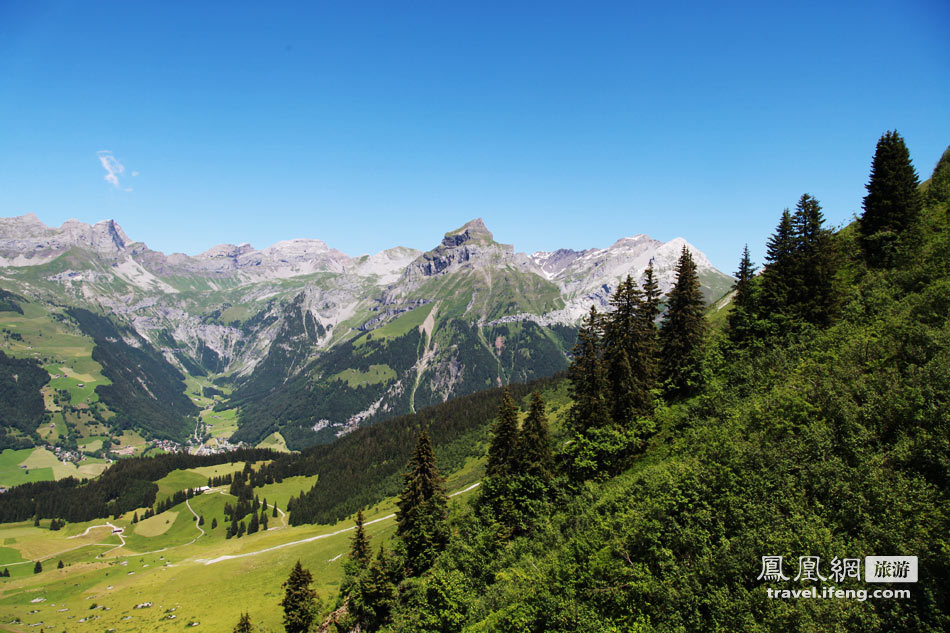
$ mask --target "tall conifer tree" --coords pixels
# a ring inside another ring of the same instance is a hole
[[[650,416],[654,407],[652,390],[656,388],[658,372],[658,335],[657,320],[659,316],[662,295],[654,273],[652,258],[644,272],[642,286],[642,297],[637,314],[637,342],[636,363],[631,366],[640,385],[634,405],[635,412],[641,416]]]
[[[511,395],[507,385],[504,390],[497,418],[492,430],[492,436],[489,448],[486,470],[486,476],[504,476],[510,473],[515,458],[516,444],[518,436],[518,418],[517,407]]]
[[[921,197],[918,190],[919,181],[903,138],[895,131],[887,131],[878,141],[871,168],[870,178],[866,188],[868,193],[863,202],[863,213],[859,220],[860,240],[868,265],[874,267],[885,267],[895,264],[900,247],[913,242],[918,224],[921,207]]]
[[[545,481],[550,480],[553,469],[553,458],[549,427],[546,414],[544,401],[538,392],[534,391],[528,413],[518,438],[517,458],[520,464],[519,470],[526,475],[537,477]]]
[[[398,572],[397,566],[385,548],[381,546],[377,556],[373,559],[365,573],[361,575],[349,589],[348,604],[348,616],[341,630],[358,630],[368,633],[377,631],[388,623],[397,598]]]
[[[668,297],[668,308],[663,320],[660,336],[661,349],[660,360],[661,375],[668,394],[675,397],[682,397],[694,393],[702,384],[702,351],[706,330],[704,301],[701,292],[696,265],[688,249],[684,246],[676,268],[676,282]]]
[[[637,354],[637,316],[641,301],[641,292],[629,275],[619,285],[611,299],[613,310],[605,319],[603,341],[607,379],[609,387],[609,399],[611,418],[616,425],[624,427],[629,424],[633,416],[636,403],[640,386],[636,380],[631,365]]]
[[[573,401],[570,417],[571,426],[577,431],[603,426],[609,422],[610,416],[606,399],[607,393],[607,380],[601,356],[601,319],[596,309],[592,306],[578,333],[578,339],[573,349],[573,360],[568,373]]]
[[[410,574],[419,575],[428,569],[448,542],[447,511],[447,498],[444,487],[444,482],[437,468],[433,449],[427,432],[422,431],[404,477],[404,485],[398,504],[396,533],[405,548],[407,570]]]
[[[804,194],[797,204],[792,220],[793,239],[795,246],[791,272],[793,293],[790,299],[792,312],[798,319],[819,325],[829,324],[835,300],[833,289],[833,279],[836,267],[831,233],[824,226],[824,217],[818,201],[808,194]]]
[[[758,284],[755,275],[755,266],[751,260],[748,245],[745,245],[736,275],[735,294],[732,301],[732,309],[727,318],[729,339],[740,346],[748,343],[755,337],[755,324],[758,314]]]
[[[761,304],[766,316],[772,318],[786,313],[792,293],[792,283],[791,279],[795,247],[791,217],[790,211],[786,208],[783,212],[776,230],[767,242],[766,265],[762,274],[761,293]]]
[[[365,568],[370,561],[371,557],[369,542],[364,529],[364,519],[362,510],[359,510],[355,521],[355,528],[354,535],[351,541],[351,550],[349,556],[350,560],[357,564],[359,568]]]
[[[934,169],[930,181],[929,186],[924,197],[927,204],[937,204],[945,202],[950,202],[950,146],[944,152]]]
[[[285,591],[284,597],[281,603],[284,613],[283,621],[286,633],[305,633],[309,630],[319,606],[316,593],[311,586],[313,579],[309,570],[304,569],[299,560],[282,586]]]

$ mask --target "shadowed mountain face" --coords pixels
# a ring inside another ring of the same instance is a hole
[[[287,240],[258,251],[250,245],[218,245],[198,255],[163,254],[129,238],[113,220],[89,225],[73,220],[51,229],[33,215],[0,219],[0,286],[29,302],[55,328],[88,337],[67,308],[89,309],[114,321],[130,349],[141,349],[168,376],[167,389],[182,386],[175,372],[216,382],[227,394],[217,408],[238,407],[240,428],[233,438],[255,443],[278,430],[292,448],[328,440],[349,430],[455,396],[501,384],[544,376],[565,368],[578,321],[592,304],[607,310],[609,296],[627,274],[638,279],[652,259],[663,291],[672,286],[675,262],[684,246],[692,251],[709,301],[728,292],[733,279],[716,270],[700,252],[680,238],[664,243],[642,235],[621,239],[606,249],[520,253],[511,245],[498,243],[480,218],[450,232],[429,252],[397,247],[372,255],[350,257],[318,240]],[[176,437],[186,434],[188,408],[146,406],[155,389],[132,396],[139,377],[123,389],[128,396],[113,416],[147,433]],[[95,353],[114,365],[136,355]],[[25,357],[29,340],[10,344],[9,351]],[[149,414],[136,416],[129,403],[138,402]],[[102,375],[135,375],[111,366]],[[94,349],[116,342],[96,339],[89,342]]]

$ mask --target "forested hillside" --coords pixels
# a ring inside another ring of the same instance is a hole
[[[40,389],[49,382],[49,375],[34,359],[19,359],[11,357],[0,351],[0,417],[3,421],[3,426],[12,427],[25,435],[34,432],[46,416],[44,402]],[[0,429],[4,438],[6,437],[6,429]],[[1,449],[9,446],[0,446]]]
[[[889,132],[878,144],[861,219],[837,234],[825,229],[819,202],[807,194],[780,216],[762,275],[743,254],[734,306],[723,331],[712,331],[697,309],[695,270],[684,251],[661,331],[637,316],[650,313],[650,292],[631,282],[614,293],[615,310],[605,318],[593,311],[581,331],[569,378],[574,406],[551,435],[542,404],[537,398],[520,429],[513,400],[504,399],[491,435],[487,473],[478,500],[447,517],[444,488],[426,435],[420,439],[404,478],[393,554],[355,538],[342,590],[325,608],[328,626],[363,631],[944,631],[950,629],[950,498],[950,220],[945,192],[950,162],[945,154],[929,183],[920,188],[902,138]],[[863,574],[835,576],[834,562],[873,555],[918,556],[919,583],[866,585]],[[771,599],[767,590],[824,586],[800,567],[800,557],[820,557],[816,570],[826,585],[852,590],[851,597]],[[788,580],[763,581],[763,556],[783,556]],[[907,588],[909,596],[860,599],[860,590]],[[672,342],[671,327],[688,338]]]
[[[66,312],[78,323],[81,330],[96,342],[91,358],[102,365],[104,374],[112,384],[97,386],[96,391],[103,402],[115,412],[114,426],[121,428],[140,428],[158,437],[182,440],[194,426],[189,417],[197,414],[197,408],[184,393],[184,376],[145,340],[133,331],[122,329],[107,318],[79,308],[71,308]]]

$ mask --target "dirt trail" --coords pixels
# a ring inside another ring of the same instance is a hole
[[[202,564],[209,565],[229,560],[253,556],[300,544],[307,543],[335,536],[355,529],[354,525],[331,533],[323,534],[277,545],[267,548],[247,553],[231,555],[225,555],[212,559],[197,559],[194,561]],[[370,525],[383,521],[394,518],[396,514],[390,514],[364,523],[364,527]],[[462,490],[450,494],[449,497],[453,497],[472,490],[481,484],[477,482]]]

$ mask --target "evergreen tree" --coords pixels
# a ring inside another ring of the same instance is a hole
[[[268,531],[268,526],[269,521],[268,514],[263,509],[260,516],[260,522],[262,531]]]
[[[948,147],[943,154],[935,167],[924,197],[927,204],[937,204],[946,202],[950,202],[950,147]]]
[[[538,392],[533,392],[530,407],[521,432],[518,437],[517,450],[519,469],[520,473],[546,481],[551,478],[553,469],[553,458],[550,433],[545,408],[545,403]]]
[[[2,573],[0,573],[0,576],[5,577],[10,577],[10,573],[8,568],[4,568]]]
[[[62,569],[64,568],[64,564],[62,560],[60,559],[58,562],[57,567],[58,569]]]
[[[645,399],[643,395],[637,393],[642,386],[635,378],[631,363],[637,353],[638,322],[637,315],[640,309],[641,292],[629,275],[619,285],[611,299],[613,310],[607,318],[604,328],[603,343],[612,422],[621,427],[627,426],[632,419],[637,402]]]
[[[241,616],[237,624],[233,629],[233,633],[253,633],[254,629],[248,613],[244,612]]]
[[[737,280],[734,288],[735,294],[732,301],[732,309],[727,318],[729,339],[734,343],[741,346],[749,343],[755,337],[759,305],[758,307],[759,293],[758,282],[755,276],[755,267],[751,260],[748,245],[745,245],[739,267],[735,275]]]
[[[791,301],[792,291],[792,272],[795,247],[791,217],[791,212],[786,208],[783,212],[775,232],[767,241],[766,265],[761,277],[761,304],[763,313],[774,321],[786,313]]]
[[[827,325],[831,317],[835,300],[833,289],[833,279],[836,268],[831,232],[823,227],[824,219],[818,200],[805,193],[796,206],[796,210],[792,217],[793,240],[795,245],[792,262],[791,279],[792,292],[790,310],[797,319],[818,325]]]
[[[634,413],[643,417],[651,415],[654,409],[652,390],[656,388],[658,371],[657,363],[658,353],[658,333],[657,322],[660,312],[661,292],[654,273],[652,258],[644,272],[642,287],[642,297],[637,314],[636,362],[631,366],[641,387],[635,392]]]
[[[133,515],[132,521],[132,524],[136,524],[139,520],[137,513],[136,511]]]
[[[918,178],[903,138],[895,131],[888,131],[879,139],[871,168],[870,180],[866,186],[868,193],[863,202],[863,212],[858,225],[861,243],[868,265],[874,267],[886,267],[894,264],[902,246],[909,246],[914,240],[921,209],[921,199],[918,189]]]
[[[211,529],[216,529],[217,525],[217,521],[216,517],[213,517],[211,525]]]
[[[276,503],[273,505],[272,517],[274,518],[278,518],[278,509]]]
[[[592,306],[578,333],[578,338],[573,350],[573,360],[568,372],[573,402],[569,420],[571,425],[576,432],[581,432],[590,428],[603,427],[610,419],[609,410],[606,399],[607,393],[607,380],[601,356],[601,323],[596,308]]]
[[[41,562],[37,560],[34,567],[34,574],[41,573],[43,569]]]
[[[504,390],[496,421],[493,426],[486,469],[486,476],[491,477],[505,476],[510,473],[515,458],[518,429],[518,410],[507,385]]]
[[[684,245],[676,269],[676,281],[668,297],[668,308],[663,320],[660,336],[661,351],[660,356],[660,369],[665,388],[668,394],[675,397],[685,397],[695,392],[702,385],[702,347],[705,339],[706,327],[704,314],[705,306],[700,287],[696,265],[688,249]]]
[[[198,526],[203,526],[205,522],[203,515],[200,515],[198,519]]]
[[[238,525],[236,536],[240,539],[246,532],[246,526],[244,521],[241,521]]]
[[[365,568],[370,561],[371,557],[369,542],[364,529],[364,520],[362,510],[358,510],[356,519],[354,535],[351,541],[351,549],[349,557],[360,568]]]
[[[309,570],[303,568],[298,560],[287,581],[283,583],[282,587],[285,591],[284,597],[281,603],[284,613],[283,621],[286,633],[307,633],[319,609],[319,605],[316,593],[311,586],[313,579]]]
[[[379,552],[368,568],[348,590],[348,617],[342,630],[358,630],[370,633],[377,631],[390,622],[392,611],[396,603],[399,574],[397,565],[387,552],[384,546],[381,546]]]
[[[448,542],[447,509],[447,498],[444,487],[444,482],[436,466],[435,457],[427,432],[422,431],[404,477],[404,485],[398,503],[396,536],[401,540],[405,550],[407,571],[412,575],[419,575],[428,569]]]
[[[257,512],[252,511],[250,520],[248,526],[247,533],[248,535],[256,533],[259,529],[260,526]]]

